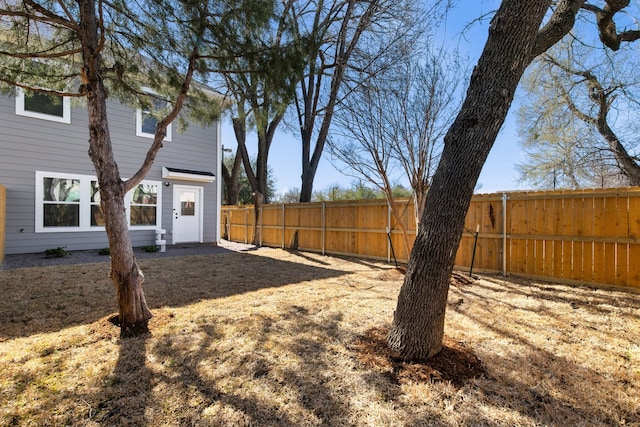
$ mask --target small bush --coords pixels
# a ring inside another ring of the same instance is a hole
[[[143,246],[142,248],[145,252],[152,253],[158,252],[158,247],[154,245],[151,245],[147,246]]]
[[[71,254],[71,252],[65,250],[66,247],[58,247],[56,248],[50,248],[45,250],[45,256],[48,257],[57,257],[61,258]]]
[[[100,254],[98,255],[110,255],[110,249],[109,247],[105,247],[105,248],[100,249],[98,253]]]

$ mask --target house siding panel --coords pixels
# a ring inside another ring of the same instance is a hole
[[[15,98],[0,95],[0,183],[6,187],[7,206],[5,250],[7,254],[41,252],[48,248],[64,246],[69,250],[99,249],[108,245],[105,231],[59,232],[35,233],[35,171],[41,171],[87,175],[96,175],[88,155],[88,120],[86,110],[83,105],[72,106],[71,125],[15,115]],[[152,180],[204,187],[204,242],[215,242],[217,238],[216,222],[218,213],[215,182],[206,184],[162,179],[162,166],[216,172],[216,148],[218,144],[216,126],[204,128],[191,123],[184,133],[178,133],[174,125],[171,142],[165,142],[146,178]],[[109,124],[115,158],[122,176],[126,178],[135,173],[141,164],[153,139],[135,136],[135,110],[112,101],[108,106]],[[166,242],[171,243],[171,229],[173,188],[162,185],[161,227],[167,230]],[[133,246],[152,245],[155,240],[155,232],[151,230],[130,230]]]
[[[5,220],[6,208],[5,210],[6,202],[6,188],[0,183],[0,264],[4,261],[5,247]]]

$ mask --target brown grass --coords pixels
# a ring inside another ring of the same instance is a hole
[[[150,324],[153,335],[120,341],[117,330],[106,319],[114,312],[115,298],[106,263],[0,271],[0,425],[147,425],[151,426],[224,425],[292,426],[489,425],[522,426],[551,425],[640,425],[640,295],[485,276],[468,284],[457,282],[451,288],[446,328],[450,358],[478,357],[485,372],[481,377],[453,375],[461,381],[448,381],[446,365],[426,371],[424,366],[403,364],[381,345],[394,310],[402,275],[384,264],[267,249],[246,253],[233,253],[140,261],[147,278],[146,295],[155,315]]]

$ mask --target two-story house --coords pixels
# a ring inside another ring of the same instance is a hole
[[[56,100],[44,95],[25,96],[23,90],[17,90],[15,96],[0,96],[0,183],[6,187],[5,254],[33,253],[64,246],[68,250],[100,249],[109,246],[101,213],[97,180],[88,152],[88,121],[86,108],[81,105],[75,106],[66,98]],[[220,194],[220,147],[220,126],[218,122],[208,128],[192,123],[181,133],[170,127],[154,164],[144,181],[127,195],[127,212],[133,246],[154,245],[158,230],[165,230],[162,238],[169,245],[187,242],[218,242]],[[139,168],[152,141],[156,119],[145,112],[111,101],[108,107],[109,124],[115,158],[124,179]]]

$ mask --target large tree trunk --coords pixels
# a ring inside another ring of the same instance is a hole
[[[631,157],[617,136],[609,126],[605,119],[603,122],[598,122],[598,130],[606,140],[612,152],[621,171],[627,178],[631,186],[640,186],[640,166],[632,156]]]
[[[118,188],[116,180],[120,180],[116,171],[115,175],[107,171],[99,174],[101,205],[105,214],[107,234],[109,239],[111,262],[110,276],[115,287],[117,295],[119,308],[118,320],[121,330],[121,337],[128,337],[140,335],[148,332],[148,321],[153,317],[146,303],[143,290],[144,276],[137,263],[134,255],[128,229],[122,184]],[[114,180],[111,185],[102,185],[110,179]],[[103,188],[116,189],[116,191],[103,191]]]
[[[254,222],[252,244],[260,246],[260,238],[258,229],[260,221],[261,207],[267,200],[268,178],[268,165],[267,161],[268,157],[268,151],[273,137],[273,133],[279,122],[282,116],[271,123],[267,130],[258,130],[258,154],[256,162],[256,170],[254,174],[246,146],[246,119],[243,117],[237,117],[232,120],[234,131],[238,145],[238,151],[241,156],[247,178],[253,192],[254,204]]]
[[[331,120],[326,117],[332,117],[332,111],[329,111],[325,117],[320,135],[316,139],[315,147],[311,157],[311,137],[312,133],[309,129],[308,135],[302,135],[302,145],[303,143],[302,158],[301,191],[299,201],[302,203],[307,203],[311,201],[313,194],[313,184],[319,163],[326,141],[328,134],[328,127]]]
[[[100,51],[95,5],[94,0],[83,0],[79,2],[80,8],[80,24],[83,41],[83,62],[86,81],[83,90],[86,91],[90,138],[89,155],[94,165],[100,187],[101,205],[105,215],[105,227],[109,239],[111,258],[111,270],[110,275],[116,289],[119,306],[118,320],[120,324],[122,337],[133,336],[148,332],[148,321],[152,316],[147,306],[142,287],[144,277],[137,264],[135,259],[129,234],[124,199],[126,191],[113,155],[108,125],[106,101],[107,95],[100,73],[102,62]]]
[[[223,176],[226,193],[225,203],[228,205],[237,205],[239,196],[239,180],[240,168],[242,165],[242,158],[239,151],[236,151],[236,153],[231,171],[223,164]]]
[[[311,74],[308,81],[309,85],[304,102],[304,112],[298,111],[303,149],[302,162],[302,180],[299,202],[310,202],[313,194],[313,183],[329,132],[340,89],[344,81],[346,69],[363,33],[369,28],[373,15],[381,5],[379,1],[371,1],[367,3],[367,9],[357,16],[357,25],[355,31],[351,32],[347,31],[348,23],[355,17],[357,1],[348,0],[345,13],[341,20],[341,29],[337,36],[335,51],[332,64],[328,66],[324,63],[323,53],[317,52],[322,64],[316,71],[321,74]],[[318,109],[316,104],[321,92],[323,79],[329,79],[330,83],[329,92],[329,97],[326,104]],[[323,118],[319,129],[312,155],[311,154],[311,141],[316,120],[320,114],[321,109]],[[320,15],[321,9],[316,12]]]
[[[439,165],[428,193],[423,217],[420,224],[404,282],[400,292],[388,341],[389,347],[400,352],[405,359],[426,359],[438,353],[442,346],[449,283],[467,212],[475,185],[490,150],[509,110],[518,83],[526,67],[533,60],[537,34],[543,18],[550,6],[551,0],[505,0],[491,22],[488,40],[479,61],[472,74],[465,101],[460,112],[445,138],[445,145]]]

